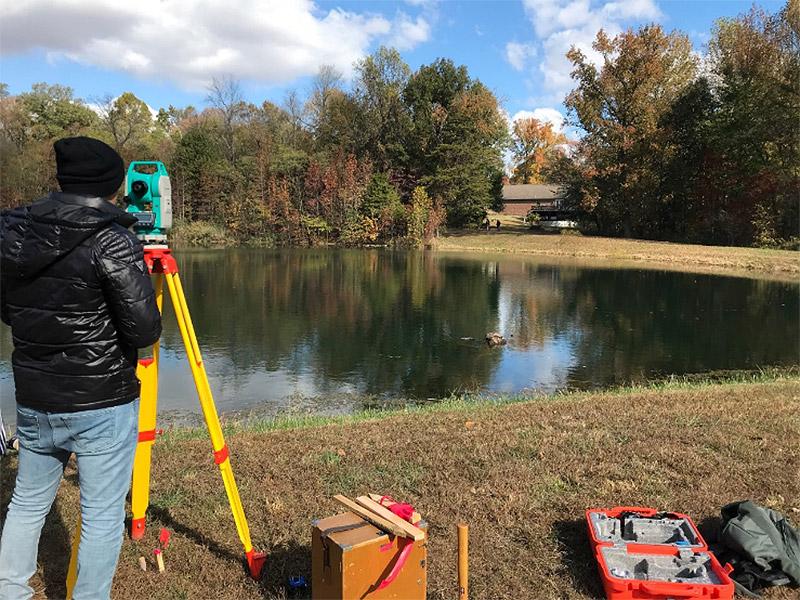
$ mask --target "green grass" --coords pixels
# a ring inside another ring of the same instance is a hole
[[[244,432],[261,433],[313,428],[323,426],[343,426],[401,415],[425,415],[440,412],[469,412],[478,409],[540,400],[569,399],[602,393],[619,395],[640,393],[646,391],[659,391],[689,389],[700,389],[722,383],[765,383],[787,380],[800,376],[800,367],[775,367],[748,371],[723,371],[693,375],[675,376],[603,390],[567,390],[549,394],[465,394],[453,395],[435,402],[418,403],[411,401],[399,408],[370,408],[340,415],[285,415],[269,417],[253,417],[223,421],[223,434],[228,437]],[[162,439],[164,443],[173,444],[185,441],[206,438],[208,434],[204,426],[180,426],[165,429]],[[325,454],[322,459],[327,464],[336,464],[336,458]]]

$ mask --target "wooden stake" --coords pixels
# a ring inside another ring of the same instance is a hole
[[[165,570],[165,566],[163,558],[163,552],[159,549],[155,549],[154,553],[157,562],[159,573],[163,573]]]
[[[458,535],[458,574],[459,600],[468,600],[468,541],[469,529],[467,524],[463,523],[459,523],[457,527]]]
[[[138,560],[138,563],[142,571],[147,571],[147,564],[146,560],[144,556],[140,556]]]

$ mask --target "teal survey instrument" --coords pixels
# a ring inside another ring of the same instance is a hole
[[[138,222],[133,226],[135,234],[145,243],[166,243],[167,233],[172,226],[171,183],[165,165],[158,161],[132,161],[129,166],[124,183],[125,193],[126,211],[136,217]]]

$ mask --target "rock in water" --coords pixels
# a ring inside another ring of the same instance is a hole
[[[507,344],[507,340],[498,332],[490,332],[492,333],[487,333],[485,338],[486,342],[489,347],[493,347],[505,345]]]

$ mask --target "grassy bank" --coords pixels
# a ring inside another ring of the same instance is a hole
[[[200,429],[170,430],[156,443],[149,527],[145,542],[125,541],[112,597],[116,599],[238,598],[283,598],[288,575],[310,575],[310,520],[340,511],[330,495],[382,492],[413,503],[430,522],[430,599],[455,598],[455,523],[463,519],[471,525],[472,598],[595,598],[601,595],[581,517],[586,506],[649,505],[688,512],[708,528],[724,503],[745,497],[769,505],[800,522],[800,381],[795,374],[770,373],[745,380],[723,383],[683,381],[614,391],[560,395],[525,401],[479,403],[466,397],[439,405],[382,414],[362,413],[351,417],[266,420],[227,424],[233,462],[255,542],[270,552],[264,580],[259,585],[243,577],[239,545],[218,473],[211,460],[209,442]],[[42,539],[40,572],[36,575],[37,597],[61,598],[68,543],[78,504],[75,470],[71,465]],[[166,556],[168,572],[139,571],[137,557],[150,554],[162,525],[175,532]],[[3,472],[2,505],[6,505],[16,463],[7,459]],[[786,591],[770,594],[771,599],[795,597]]]
[[[800,253],[791,251],[753,248],[708,246],[626,239],[537,233],[526,231],[501,231],[460,233],[449,234],[435,240],[435,248],[442,251],[475,251],[583,259],[589,264],[599,264],[610,267],[634,266],[640,268],[652,268],[769,278],[796,281],[800,278]]]

